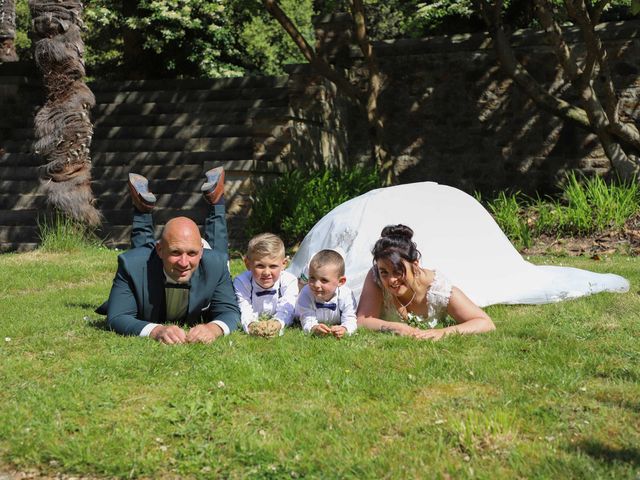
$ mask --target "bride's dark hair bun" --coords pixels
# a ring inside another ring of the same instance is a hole
[[[411,241],[414,233],[410,227],[400,224],[396,225],[389,225],[383,228],[381,233],[381,237],[400,237],[407,240],[407,241]]]
[[[406,273],[403,260],[412,263],[418,261],[421,255],[412,239],[414,232],[410,227],[400,224],[387,226],[381,231],[381,236],[377,241],[372,251],[374,266],[374,275],[380,285],[380,280],[376,262],[381,259],[387,259],[393,266],[394,270],[403,274]]]

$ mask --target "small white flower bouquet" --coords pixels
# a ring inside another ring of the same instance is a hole
[[[410,312],[407,314],[406,323],[411,326],[415,328],[424,329],[431,329],[435,328],[438,324],[438,318],[431,319],[433,320],[427,322],[423,317]]]
[[[281,330],[281,323],[270,314],[264,312],[259,315],[257,320],[249,325],[249,334],[266,338],[272,338],[278,336]]]

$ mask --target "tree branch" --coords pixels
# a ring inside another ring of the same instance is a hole
[[[488,25],[501,68],[509,76],[529,95],[532,100],[542,108],[562,118],[572,122],[589,131],[593,131],[585,110],[573,105],[566,101],[547,92],[528,72],[523,65],[518,62],[503,29],[501,24],[500,13],[497,7],[501,4],[500,0],[496,1],[492,9],[487,0],[479,0],[483,13],[483,17],[490,22]]]
[[[554,52],[562,68],[568,76],[571,81],[575,81],[578,77],[582,73],[578,66],[571,58],[571,52],[563,37],[561,28],[551,13],[551,7],[547,0],[535,0],[536,7],[535,11],[538,18],[544,29],[551,44],[554,48]]]
[[[618,123],[617,107],[617,98],[610,71],[608,64],[607,54],[598,35],[595,32],[595,25],[592,21],[587,12],[584,0],[578,0],[579,5],[573,0],[564,0],[565,6],[570,17],[575,21],[578,26],[589,51],[596,55],[596,60],[600,67],[600,73],[603,77],[603,93],[604,107],[610,123]]]
[[[380,71],[372,46],[367,37],[364,10],[363,5],[361,0],[351,0],[351,9],[355,27],[354,31],[357,42],[362,52],[370,74],[370,80],[368,88],[367,103],[367,113],[370,119],[377,109],[377,100],[382,84]]]
[[[617,122],[609,124],[609,131],[614,135],[634,147],[638,150],[640,150],[640,132],[634,124],[627,122]]]
[[[382,87],[383,81],[379,66],[372,46],[368,38],[366,27],[365,13],[362,0],[351,0],[350,3],[352,16],[354,20],[354,31],[356,40],[363,55],[369,72],[369,82],[367,90],[366,109],[367,118],[375,136],[376,142],[374,155],[382,174],[387,176],[384,180],[385,184],[395,183],[395,173],[393,167],[393,160],[385,143],[384,123],[378,108],[378,100]]]
[[[610,0],[601,0],[592,6],[590,13],[591,18],[594,24],[598,24],[605,7],[610,3]]]
[[[536,15],[545,29],[553,47],[561,67],[579,94],[583,108],[577,107],[546,91],[517,60],[502,25],[500,15],[501,0],[496,0],[492,10],[488,0],[476,0],[480,5],[480,11],[489,28],[501,67],[539,106],[596,134],[615,170],[624,178],[629,178],[638,173],[639,167],[634,157],[627,154],[621,141],[640,150],[640,133],[634,124],[619,122],[617,116],[618,103],[608,67],[606,52],[595,30],[594,18],[599,18],[602,10],[608,1],[598,1],[590,17],[585,0],[564,0],[566,11],[580,29],[587,47],[587,53],[584,66],[581,70],[576,60],[572,60],[571,50],[563,38],[561,28],[553,17],[549,0],[536,0]],[[605,79],[604,88],[605,106],[600,100],[593,84],[597,64]]]
[[[337,85],[343,92],[360,106],[360,108],[365,108],[365,103],[362,92],[353,86],[345,77],[341,75],[334,69],[323,59],[317,56],[314,50],[288,16],[280,7],[277,0],[263,0],[263,4],[272,17],[278,21],[282,27],[289,35],[300,51],[310,64],[314,68],[322,75]]]

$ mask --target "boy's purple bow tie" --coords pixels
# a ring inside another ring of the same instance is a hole
[[[316,302],[316,308],[323,308],[335,311],[337,306],[336,303],[324,303]]]
[[[260,291],[256,292],[256,296],[260,297],[266,295],[274,295],[276,292],[276,290],[262,290],[264,291]]]

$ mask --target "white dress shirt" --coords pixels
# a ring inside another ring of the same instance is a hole
[[[296,306],[296,316],[298,316],[305,333],[310,333],[312,328],[320,323],[328,325],[340,325],[344,327],[349,335],[353,334],[357,328],[356,305],[355,299],[351,290],[344,285],[337,288],[332,299],[328,302],[318,301],[313,295],[308,285],[305,285],[300,292]]]
[[[281,323],[281,334],[285,326],[291,325],[293,321],[298,288],[297,277],[286,271],[282,271],[278,280],[271,288],[266,289],[259,285],[253,278],[250,271],[245,271],[234,279],[233,283],[241,313],[241,321],[243,330],[248,334],[248,328],[251,323],[257,321],[260,314],[265,313],[270,314]]]

